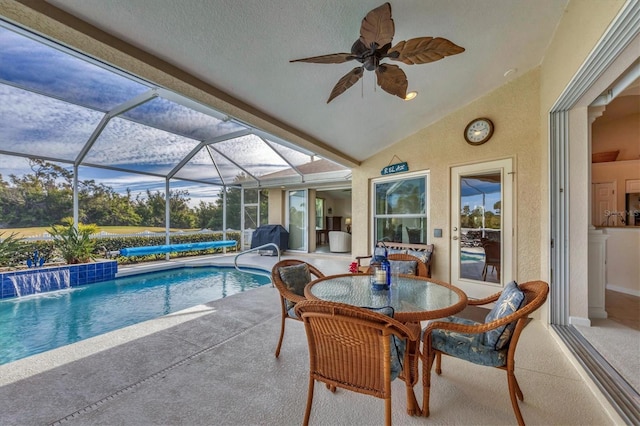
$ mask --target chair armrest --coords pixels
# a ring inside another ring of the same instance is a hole
[[[429,336],[434,329],[449,330],[469,334],[476,334],[485,332],[513,322],[527,316],[531,309],[526,309],[526,307],[511,314],[493,321],[476,325],[469,325],[447,322],[437,321],[429,323],[427,327],[424,329],[423,336],[423,341]]]
[[[499,298],[501,293],[499,292],[482,299],[468,299],[468,305],[474,305],[478,306],[481,305],[485,305],[494,302]]]
[[[361,265],[361,259],[373,258],[372,257],[372,255],[367,255],[369,256],[358,256],[355,258],[358,266],[359,268]]]

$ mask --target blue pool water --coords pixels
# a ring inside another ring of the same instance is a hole
[[[460,260],[469,262],[470,261],[484,261],[484,254],[482,253],[474,253],[462,251],[460,256]]]
[[[6,363],[131,325],[267,284],[271,282],[267,276],[257,275],[223,267],[197,267],[176,269],[132,276],[74,288],[18,298],[0,300],[0,364]]]

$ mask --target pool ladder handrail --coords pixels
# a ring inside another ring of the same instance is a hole
[[[271,279],[271,274],[263,273],[256,272],[255,270],[243,270],[239,267],[238,262],[238,258],[243,255],[249,253],[253,252],[258,251],[267,247],[272,246],[276,249],[278,257],[278,263],[281,259],[281,253],[279,247],[274,243],[269,243],[253,248],[243,251],[237,254],[234,258],[234,263],[235,269],[241,272],[246,272],[261,275],[267,276]]]

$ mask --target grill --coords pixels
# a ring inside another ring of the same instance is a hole
[[[259,227],[253,232],[251,242],[251,249],[256,248],[269,243],[273,243],[277,245],[281,253],[288,249],[288,245],[289,233],[282,225],[264,225]],[[258,250],[259,255],[264,255],[264,254],[273,256],[277,255],[277,251],[272,248]]]

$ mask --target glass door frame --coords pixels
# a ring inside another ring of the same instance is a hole
[[[287,190],[286,203],[286,226],[289,233],[289,250],[296,252],[308,252],[309,248],[309,189],[293,189],[291,190]],[[293,193],[300,193],[304,194],[304,208],[301,216],[303,223],[299,224],[302,230],[302,248],[291,249],[291,227],[292,227],[290,211],[291,207],[291,197]],[[315,219],[315,203],[314,201],[313,210],[313,214]]]
[[[450,252],[451,264],[451,283],[460,288],[472,298],[484,298],[499,291],[509,282],[515,279],[516,261],[517,256],[513,255],[516,251],[515,224],[515,206],[513,158],[503,159],[451,167],[450,171],[451,195],[451,248]],[[500,210],[501,221],[500,226],[501,255],[500,260],[500,283],[495,283],[461,277],[461,240],[460,217],[461,205],[460,182],[462,177],[472,175],[492,174],[499,173],[501,177],[500,199],[501,203]]]

